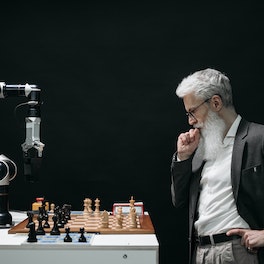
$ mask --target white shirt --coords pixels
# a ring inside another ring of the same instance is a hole
[[[249,228],[249,225],[242,219],[238,213],[233,194],[231,180],[231,163],[234,141],[238,126],[241,120],[241,116],[238,116],[232,125],[223,141],[224,146],[217,156],[216,160],[211,160],[206,162],[202,172],[200,184],[201,189],[198,207],[199,218],[195,223],[195,227],[199,236],[221,233],[225,232],[233,228]]]

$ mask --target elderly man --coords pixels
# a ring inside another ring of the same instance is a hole
[[[183,79],[177,88],[176,93],[183,100],[189,124],[193,127],[188,131],[180,134],[177,141],[176,151],[173,156],[171,168],[172,183],[171,188],[173,205],[178,208],[189,206],[189,244],[190,248],[189,263],[206,264],[221,263],[237,263],[241,264],[258,263],[264,263],[264,253],[263,249],[252,248],[244,245],[241,239],[241,230],[264,229],[264,126],[247,121],[238,115],[233,104],[231,84],[227,76],[215,69],[205,69],[194,73]]]

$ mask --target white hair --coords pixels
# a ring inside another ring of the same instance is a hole
[[[233,107],[232,88],[229,80],[227,76],[220,72],[214,69],[208,68],[207,69],[198,71],[190,75],[183,79],[176,89],[176,93],[178,97],[182,98],[186,95],[192,93],[196,96],[204,100],[211,98],[214,95],[219,95],[223,101],[223,105],[227,107]]]

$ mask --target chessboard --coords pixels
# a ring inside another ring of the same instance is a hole
[[[102,223],[102,214],[85,214],[82,212],[72,212],[70,220],[66,223],[64,227],[59,229],[61,233],[65,233],[65,228],[69,227],[71,233],[79,233],[82,227],[86,233],[114,234],[154,234],[155,232],[150,216],[148,214],[138,215],[136,217],[136,225],[132,228],[129,223],[129,215],[124,215],[122,219],[122,224],[118,226],[116,216],[109,213],[108,220],[108,225],[106,228]],[[30,228],[27,228],[28,218],[25,219],[13,227],[8,231],[9,234],[24,233],[28,233]],[[45,228],[45,232],[48,233],[52,230],[54,223],[52,219],[53,214],[49,214],[48,217],[49,228]],[[33,219],[37,230],[38,226],[37,214],[34,214]]]

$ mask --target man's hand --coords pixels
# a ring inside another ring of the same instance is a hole
[[[232,229],[225,233],[229,236],[233,235],[237,235],[241,236],[241,244],[250,249],[261,247],[264,247],[264,230],[260,230],[242,229]]]
[[[187,132],[185,133],[181,133],[178,138],[177,145],[177,154],[179,159],[181,160],[185,160],[189,158],[193,153],[196,149],[199,143],[200,136],[200,132],[198,128],[194,128],[196,129],[191,129]]]

